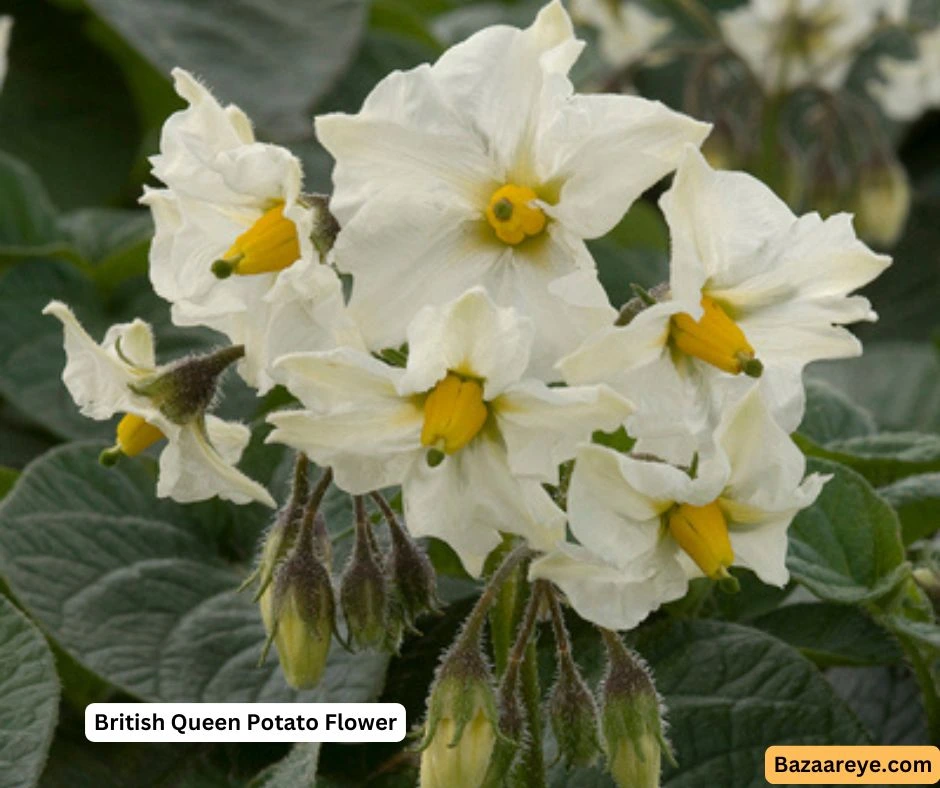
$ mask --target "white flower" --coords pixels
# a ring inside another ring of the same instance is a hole
[[[82,414],[97,420],[105,420],[120,412],[126,414],[118,425],[116,450],[133,457],[164,437],[168,441],[160,456],[157,495],[183,502],[202,500],[216,496],[238,503],[258,501],[274,508],[275,503],[266,489],[234,468],[250,438],[250,431],[244,425],[224,421],[214,416],[201,414],[183,423],[170,419],[152,398],[134,391],[159,378],[169,368],[156,366],[152,332],[148,324],[140,320],[111,326],[100,346],[89,336],[66,304],[54,300],[42,311],[62,321],[67,361],[62,378]]]
[[[533,324],[510,309],[498,309],[480,287],[441,307],[425,307],[408,327],[409,352],[407,368],[390,367],[364,352],[348,349],[286,356],[277,363],[290,389],[310,410],[274,413],[268,417],[276,428],[268,440],[286,443],[307,453],[316,463],[332,466],[338,486],[355,495],[386,486],[402,484],[405,519],[413,534],[438,536],[456,550],[468,571],[477,575],[488,552],[500,542],[499,531],[521,534],[543,550],[555,544],[564,535],[564,516],[541,485],[558,482],[558,465],[573,456],[576,445],[598,429],[613,429],[629,413],[629,404],[605,386],[554,388],[524,377],[533,338]]]
[[[671,28],[670,20],[652,15],[632,0],[571,0],[571,13],[575,21],[594,27],[599,31],[599,45],[602,56],[607,62],[616,67],[626,66],[650,50]]]
[[[150,278],[157,293],[172,303],[172,319],[179,325],[207,325],[227,335],[233,342],[246,346],[246,356],[239,369],[246,381],[264,391],[274,385],[269,373],[270,362],[285,352],[330,348],[339,342],[358,344],[357,334],[345,315],[341,284],[335,272],[322,262],[310,236],[328,231],[325,204],[301,195],[302,170],[299,161],[285,148],[256,142],[248,118],[235,106],[222,107],[209,92],[186,71],[174,69],[176,91],[190,106],[168,118],[162,133],[160,154],[152,158],[154,175],[166,184],[168,189],[146,189],[141,201],[152,208],[156,229],[150,257]]]
[[[13,18],[10,16],[0,16],[0,86],[1,88],[6,76],[8,68],[8,51],[11,32],[13,24]]]
[[[407,72],[394,72],[376,86],[357,115],[334,114],[316,118],[317,137],[336,159],[331,207],[342,227],[335,249],[337,267],[354,275],[350,308],[371,349],[400,345],[409,322],[419,308],[448,301],[475,285],[483,285],[500,306],[511,306],[533,319],[537,330],[533,358],[535,376],[552,375],[552,364],[590,332],[614,319],[583,240],[606,234],[644,190],[674,168],[684,142],[701,142],[709,127],[643,98],[608,95],[576,96],[566,74],[582,49],[564,8],[556,1],[542,9],[532,26],[524,30],[506,26],[489,27],[447,51],[434,65],[423,65]]]
[[[597,445],[584,446],[578,453],[568,496],[569,526],[581,545],[567,544],[532,564],[531,577],[551,579],[562,589],[581,616],[612,629],[632,629],[661,604],[684,595],[690,578],[706,575],[719,580],[729,580],[729,566],[749,567],[766,583],[782,587],[789,580],[786,566],[787,530],[795,514],[814,502],[827,478],[814,473],[804,480],[805,462],[802,454],[771,416],[754,389],[727,413],[715,432],[715,446],[698,465],[697,475],[665,463],[636,458]]]
[[[940,107],[940,26],[916,37],[917,58],[913,60],[882,59],[879,63],[885,82],[871,82],[868,89],[878,100],[887,115],[898,120],[912,120],[929,109]]]
[[[861,47],[869,38],[882,20],[897,22],[906,16],[906,2],[895,0],[752,0],[748,4],[722,15],[720,19],[722,30],[730,46],[744,59],[771,93],[808,83],[834,89],[842,85]]]
[[[635,402],[637,409],[626,426],[637,437],[695,434],[713,421],[714,412],[749,389],[748,375],[760,377],[760,391],[785,430],[795,430],[803,416],[802,368],[811,361],[860,355],[862,345],[843,325],[877,318],[865,297],[847,295],[875,278],[890,264],[890,257],[876,254],[856,238],[849,214],[838,214],[824,221],[815,213],[797,218],[767,186],[745,173],[712,171],[696,148],[689,145],[671,188],[660,201],[671,232],[672,256],[668,298],[642,311],[626,327],[604,329],[559,364],[568,383],[608,382]]]

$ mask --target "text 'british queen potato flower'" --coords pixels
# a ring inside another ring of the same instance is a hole
[[[341,283],[336,273],[323,262],[336,230],[324,197],[301,194],[302,169],[298,160],[285,148],[256,142],[249,119],[235,106],[222,107],[204,86],[181,68],[173,71],[176,90],[190,105],[169,118],[163,129],[160,154],[152,158],[154,175],[166,184],[166,189],[146,189],[141,201],[151,208],[157,228],[150,255],[150,278],[156,292],[171,303],[173,320],[177,325],[205,325],[220,331],[247,349],[239,371],[248,383],[264,391],[274,385],[267,369],[276,357],[286,352],[329,348],[340,342],[356,344],[358,335],[345,318]]]
[[[664,602],[684,596],[690,578],[704,575],[716,580],[727,580],[730,566],[749,567],[766,583],[782,587],[786,582],[787,528],[797,512],[813,503],[827,478],[815,473],[804,479],[805,457],[770,415],[755,387],[725,415],[714,434],[714,446],[704,447],[701,462],[691,456],[689,467],[677,467],[662,461],[622,454],[604,446],[588,445],[579,450],[568,496],[570,527],[580,545],[564,545],[532,565],[531,577],[553,580],[567,595],[572,605],[584,617],[610,629],[632,629]]]
[[[715,422],[725,400],[739,398],[757,376],[762,395],[785,430],[794,431],[802,418],[804,399],[801,370],[811,361],[860,355],[861,343],[842,325],[876,318],[866,297],[848,295],[874,279],[890,264],[890,258],[873,252],[855,237],[850,214],[838,214],[823,221],[815,212],[798,218],[767,186],[745,173],[713,171],[696,148],[688,146],[671,188],[660,200],[671,233],[672,245],[669,293],[642,311],[625,326],[605,328],[559,364],[568,383],[608,382],[635,402],[637,409],[627,426],[634,436],[694,435]]]
[[[242,424],[227,422],[207,413],[219,375],[242,351],[233,347],[209,356],[197,357],[158,367],[155,361],[153,336],[149,325],[141,320],[111,326],[100,345],[89,336],[66,305],[54,300],[43,311],[63,322],[67,360],[62,379],[83,415],[102,421],[120,412],[125,414],[117,428],[116,447],[103,455],[103,461],[115,461],[121,453],[133,457],[164,438],[168,441],[161,453],[157,495],[181,502],[199,501],[216,496],[238,503],[258,501],[274,508],[275,503],[266,489],[234,468],[250,438],[250,430]]]
[[[598,429],[615,429],[631,410],[628,402],[604,385],[554,389],[526,375],[535,330],[531,321],[510,308],[499,309],[482,289],[476,288],[442,307],[425,307],[408,328],[409,350],[407,368],[393,367],[364,352],[347,348],[315,353],[289,355],[281,359],[275,369],[309,410],[278,412],[268,417],[276,428],[268,438],[306,452],[315,462],[332,467],[337,485],[356,495],[401,483],[405,518],[412,535],[434,535],[451,544],[471,574],[478,574],[488,553],[500,542],[499,531],[521,534],[537,549],[550,549],[564,534],[564,515],[541,485],[558,482],[558,465],[574,455],[576,445]]]
[[[582,49],[563,6],[556,1],[543,8],[530,28],[491,26],[448,50],[436,63],[389,75],[376,86],[357,115],[332,114],[316,118],[317,137],[336,160],[331,208],[342,226],[335,248],[336,265],[355,277],[349,307],[371,349],[400,345],[413,315],[423,306],[444,303],[476,285],[484,286],[499,306],[511,306],[534,321],[533,374],[545,378],[555,375],[551,365],[589,334],[615,318],[583,240],[607,233],[642,192],[675,167],[685,142],[701,143],[709,127],[646,99],[609,95],[575,95],[567,73]]]

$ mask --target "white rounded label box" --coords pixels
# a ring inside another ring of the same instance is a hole
[[[394,742],[403,740],[407,732],[405,707],[398,703],[94,703],[87,706],[85,712],[85,735],[90,742]]]

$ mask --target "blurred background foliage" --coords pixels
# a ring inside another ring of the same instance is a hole
[[[227,700],[258,699],[402,700],[417,723],[437,656],[453,635],[475,591],[442,545],[431,545],[450,609],[393,657],[334,652],[326,683],[314,693],[293,693],[279,680],[273,660],[261,671],[253,666],[264,635],[253,604],[232,592],[249,565],[267,514],[256,506],[180,505],[152,500],[153,465],[145,460],[105,472],[93,459],[115,425],[82,419],[61,383],[61,328],[39,312],[52,297],[68,300],[94,337],[114,322],[140,316],[154,325],[161,361],[213,345],[212,332],[177,328],[145,279],[151,220],[137,205],[166,116],[182,106],[167,77],[177,64],[199,75],[224,102],[236,102],[253,118],[259,138],[289,146],[305,163],[308,190],[329,192],[330,161],[313,138],[312,115],[333,110],[356,111],[373,85],[390,71],[434,59],[448,46],[489,23],[529,24],[540,0],[58,0],[0,0],[0,13],[14,16],[9,69],[0,100],[0,459],[0,562],[0,627],[0,786],[285,786],[311,783],[319,761],[318,785],[414,785],[416,760],[398,745],[284,745],[89,745],[83,737],[83,705],[101,699]],[[798,439],[806,452],[836,466],[858,512],[852,527],[898,554],[885,564],[848,568],[837,592],[801,565],[790,569],[813,592],[769,589],[745,573],[744,592],[732,599],[693,595],[635,636],[670,707],[681,767],[666,774],[666,786],[761,784],[763,741],[806,729],[831,742],[924,743],[929,734],[914,675],[893,635],[862,608],[843,604],[868,599],[906,560],[918,555],[940,520],[940,115],[935,110],[906,125],[880,118],[878,129],[910,178],[911,215],[891,251],[895,265],[867,290],[881,320],[858,330],[867,347],[862,358],[810,368],[809,409]],[[761,99],[717,92],[703,63],[687,53],[614,73],[590,45],[573,73],[581,90],[628,87],[715,122],[732,165],[761,169],[747,158],[750,131],[737,129]],[[650,288],[667,276],[668,236],[652,190],[608,236],[591,243],[603,282],[616,304],[631,297],[631,282]],[[826,168],[802,156],[818,133],[811,125],[791,135],[790,149],[771,159],[765,178],[804,209],[832,210],[833,196],[812,179]],[[647,8],[674,21],[673,43],[698,51],[711,35],[695,9],[733,9],[738,0],[649,0]],[[262,445],[258,434],[245,460],[247,470],[283,494],[288,462],[279,449]],[[255,423],[279,396],[260,401],[231,378],[222,412]],[[682,703],[690,693],[757,709],[736,723]],[[589,630],[572,621],[579,660],[592,681],[601,671],[600,646]],[[733,652],[747,666],[762,658],[785,682],[751,670],[731,691],[724,655]],[[860,96],[878,57],[872,50],[859,61],[846,89]],[[557,766],[552,785],[609,785],[599,772],[567,775]],[[349,506],[337,497],[329,521],[338,545],[349,531]],[[19,689],[3,667],[27,662],[33,672]],[[799,196],[778,170],[781,162],[799,164]],[[795,605],[811,605],[820,631],[807,633]],[[911,44],[896,33],[874,43],[888,52]],[[784,699],[804,704],[798,720],[786,718]],[[29,699],[28,713],[4,703],[16,692]],[[937,645],[937,634],[915,629],[908,637]],[[935,12],[937,3],[913,0],[923,14]],[[913,585],[905,586],[914,606],[924,601]],[[796,556],[813,553],[811,532]],[[838,138],[861,131],[851,121]]]

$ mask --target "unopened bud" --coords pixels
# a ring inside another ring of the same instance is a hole
[[[261,613],[270,638],[276,645],[282,669],[288,684],[297,689],[310,688],[318,683],[325,669],[334,623],[335,602],[329,573],[315,555],[310,530],[302,531],[288,557],[277,566],[273,581],[263,592],[260,599]]]
[[[323,260],[332,248],[339,231],[340,227],[336,219],[329,210],[329,196],[320,194],[304,194],[301,201],[313,211],[314,221],[311,231],[311,240]]]
[[[917,584],[925,593],[930,600],[935,611],[940,611],[940,576],[934,568],[924,566],[914,569],[912,573],[914,579]]]
[[[430,693],[421,760],[420,788],[480,788],[486,776],[497,738],[496,723],[497,717],[490,673],[484,661],[476,639],[461,639],[445,657]]]
[[[887,161],[871,167],[863,167],[856,187],[855,224],[857,232],[866,240],[883,247],[893,246],[901,235],[908,217],[911,201],[911,192],[906,171],[897,161]]]
[[[559,672],[551,692],[548,705],[551,725],[559,748],[559,757],[569,766],[591,766],[600,750],[597,736],[598,722],[596,705],[592,694],[570,656],[566,654],[560,661]]]
[[[390,562],[392,585],[392,591],[398,611],[406,626],[413,628],[418,617],[426,613],[439,614],[441,610],[441,603],[437,594],[437,581],[434,569],[428,557],[402,527],[392,509],[381,495],[374,495],[373,498],[381,510],[388,524],[391,537],[392,548]]]
[[[340,581],[340,599],[351,641],[360,648],[390,645],[397,648],[397,642],[389,645],[388,614],[389,603],[386,577],[377,557],[370,525],[367,519],[361,497],[355,497],[356,517],[356,539],[352,554]]]
[[[672,757],[664,738],[660,700],[647,667],[640,657],[627,650],[616,633],[604,630],[603,634],[608,656],[608,672],[602,687],[601,726],[610,774],[621,788],[658,788],[660,784],[661,756],[664,751]]]
[[[169,420],[177,424],[187,424],[203,416],[211,407],[216,397],[220,376],[230,365],[244,356],[244,345],[234,345],[209,354],[182,359],[164,368],[149,378],[129,386],[135,394],[149,398]]]

